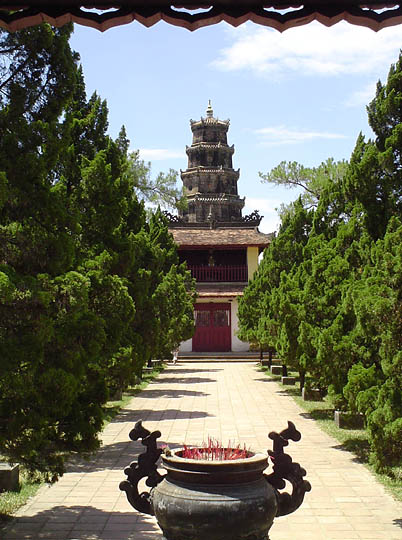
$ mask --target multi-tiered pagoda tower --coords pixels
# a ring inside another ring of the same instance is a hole
[[[193,339],[182,344],[181,351],[247,351],[250,345],[241,341],[236,337],[238,300],[257,267],[259,253],[269,245],[271,235],[259,233],[258,226],[262,218],[257,211],[243,218],[242,212],[245,202],[238,194],[239,170],[234,170],[232,162],[234,146],[228,146],[227,135],[230,120],[223,121],[214,117],[210,101],[204,118],[190,122],[193,138],[191,146],[186,148],[188,159],[188,168],[180,173],[189,206],[177,216],[171,216],[170,230],[179,246],[179,255],[187,264],[197,282],[198,299],[195,308],[196,331]]]
[[[188,210],[182,213],[182,217],[190,223],[205,222],[211,223],[216,222],[228,222],[241,221],[244,204],[244,200],[239,197],[237,187],[240,171],[234,171],[232,163],[232,157],[234,153],[234,145],[228,147],[227,140],[227,134],[229,127],[229,120],[224,121],[214,118],[210,101],[207,110],[207,116],[197,121],[190,121],[193,138],[192,145],[186,148],[188,159],[188,169],[180,172],[188,202]]]

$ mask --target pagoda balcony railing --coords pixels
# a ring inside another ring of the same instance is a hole
[[[192,277],[196,279],[199,282],[248,282],[248,270],[247,265],[218,265],[214,266],[202,265],[188,265],[188,269],[191,271]]]

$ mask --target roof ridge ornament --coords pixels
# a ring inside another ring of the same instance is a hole
[[[206,110],[207,118],[213,118],[213,110],[211,104],[211,100],[208,100],[208,105]]]

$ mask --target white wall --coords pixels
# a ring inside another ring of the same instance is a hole
[[[180,352],[192,352],[192,338],[189,339],[181,343],[179,349]]]
[[[231,339],[232,347],[232,352],[242,352],[249,351],[249,343],[241,341],[237,336],[238,326],[238,318],[237,314],[238,308],[238,300],[236,297],[231,304],[231,320],[232,324],[231,329],[232,335]]]

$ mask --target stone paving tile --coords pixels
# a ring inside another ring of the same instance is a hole
[[[133,398],[125,410],[108,425],[103,434],[103,447],[91,461],[74,460],[63,478],[54,486],[42,488],[17,515],[7,528],[0,531],[0,539],[12,540],[162,540],[162,535],[153,517],[141,515],[133,510],[118,487],[120,481],[126,479],[123,470],[144,450],[140,442],[130,442],[128,434],[134,422],[141,418],[148,429],[162,431],[161,442],[173,447],[180,446],[184,443],[200,444],[210,435],[227,442],[244,442],[253,450],[266,452],[272,446],[268,436],[269,431],[279,431],[286,427],[287,420],[292,420],[302,434],[302,441],[289,445],[289,454],[307,470],[307,478],[312,485],[312,492],[307,494],[303,506],[293,514],[276,519],[270,533],[270,540],[402,540],[402,505],[396,502],[362,465],[355,462],[350,454],[340,450],[339,444],[320,430],[277,385],[260,372],[253,363],[193,363],[187,362],[168,367],[144,392]]]

